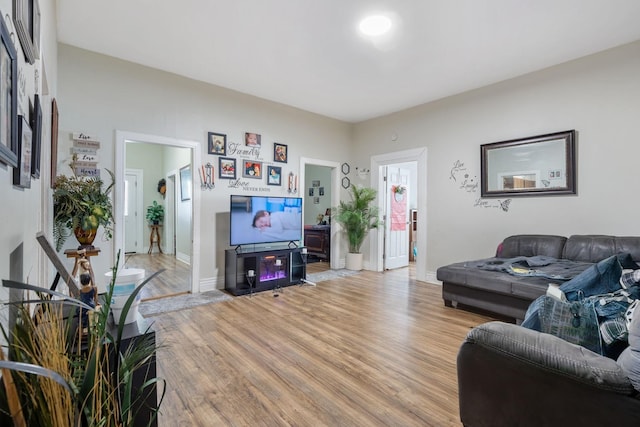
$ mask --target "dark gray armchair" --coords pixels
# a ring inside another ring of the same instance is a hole
[[[615,360],[607,358],[553,336],[503,322],[490,322],[472,329],[460,349],[457,360],[460,410],[461,421],[467,427],[498,426],[640,426],[640,400],[629,379]]]

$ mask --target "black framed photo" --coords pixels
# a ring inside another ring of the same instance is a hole
[[[32,140],[32,132],[27,119],[23,116],[19,116],[18,125],[19,142],[18,165],[13,171],[13,185],[22,188],[30,188],[31,170]]]
[[[181,201],[187,201],[191,199],[192,175],[191,168],[190,164],[181,168],[179,172],[180,176]]]
[[[226,155],[227,147],[226,134],[222,134],[213,132],[208,132],[208,154],[221,155]]]
[[[282,167],[276,166],[268,166],[267,171],[268,172],[267,177],[267,185],[270,185],[281,186],[281,182],[282,182],[281,178],[282,172]]]
[[[243,167],[242,176],[246,178],[258,179],[262,179],[262,162],[260,162],[249,160],[245,160],[243,163]]]
[[[0,161],[12,167],[17,168],[18,164],[17,103],[17,54],[4,20],[0,18]]]
[[[32,146],[31,176],[35,179],[40,179],[40,173],[41,149],[42,125],[42,112],[39,95],[35,93],[34,102],[33,114],[31,118],[31,126],[33,134],[32,139],[33,139]]]
[[[51,126],[51,158],[50,167],[51,165],[50,184],[51,188],[55,187],[54,186],[55,180],[57,173],[57,162],[58,140],[58,127],[59,113],[55,97],[52,101]]]
[[[14,22],[16,31],[26,59],[29,64],[33,64],[40,56],[39,48],[40,32],[40,21],[41,15],[38,0],[13,0]]]
[[[287,163],[288,158],[287,145],[276,143],[274,143],[274,161],[276,162]]]
[[[236,158],[219,157],[219,179],[236,179]]]

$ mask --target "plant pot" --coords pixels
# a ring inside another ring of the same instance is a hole
[[[80,227],[74,228],[74,233],[76,238],[80,244],[77,250],[86,249],[93,249],[94,247],[92,244],[95,238],[97,233],[97,229],[84,230]]]
[[[345,267],[349,270],[359,271],[363,269],[363,253],[346,253],[346,263]]]

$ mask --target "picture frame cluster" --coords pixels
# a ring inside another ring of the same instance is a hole
[[[25,100],[29,106],[22,114],[18,108],[19,96],[18,47],[14,43],[19,42],[27,63],[32,64],[40,57],[40,8],[38,0],[13,0],[13,14],[12,19],[7,13],[7,21],[0,19],[0,85],[0,154],[0,162],[13,169],[13,184],[15,188],[24,189],[31,187],[31,179],[40,179],[40,161],[41,163],[43,117],[41,99],[36,86],[34,96]],[[16,38],[9,28],[11,19],[18,37]],[[52,183],[54,177],[52,172]]]
[[[207,151],[209,155],[218,155],[218,178],[223,179],[236,180],[238,175],[237,171],[239,166],[242,178],[261,180],[266,176],[266,184],[270,186],[281,186],[283,169],[281,166],[267,164],[260,160],[230,157],[237,151],[238,144],[228,141],[227,134],[216,132],[207,132]],[[242,149],[262,148],[262,135],[255,132],[244,132]],[[273,144],[273,163],[288,163],[288,145],[275,142]],[[264,169],[266,165],[266,172]]]

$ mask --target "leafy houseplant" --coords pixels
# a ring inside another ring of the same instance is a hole
[[[146,218],[150,224],[158,224],[163,221],[164,215],[164,210],[163,206],[159,204],[154,200],[152,204],[147,207]]]
[[[361,254],[360,250],[363,242],[369,230],[378,227],[379,223],[378,212],[378,207],[371,204],[376,199],[377,191],[368,187],[359,187],[354,184],[351,188],[351,201],[341,201],[338,207],[334,208],[334,212],[332,218],[344,227],[347,237],[349,245],[349,254]]]
[[[144,384],[138,388],[134,385],[133,373],[144,371],[157,349],[155,342],[146,331],[140,338],[125,344],[123,340],[124,320],[137,295],[148,282],[163,270],[156,272],[138,285],[125,304],[116,331],[106,326],[118,268],[114,267],[113,278],[102,307],[94,309],[78,300],[52,290],[3,279],[3,286],[36,293],[40,299],[20,303],[16,326],[10,331],[0,326],[8,345],[9,360],[2,360],[3,376],[12,382],[12,387],[0,388],[0,425],[31,426],[136,426],[146,415],[138,413],[148,396],[156,400],[157,384],[165,384],[163,379],[146,377]],[[62,306],[89,310],[90,320],[88,334],[81,337],[79,328],[73,328],[73,316],[63,317]],[[156,418],[164,397],[165,389],[163,385],[157,406],[145,421],[150,423]],[[26,303],[38,303],[34,315]],[[116,267],[120,256],[118,252]]]
[[[97,230],[100,226],[104,226],[106,238],[112,238],[113,209],[109,194],[114,182],[114,174],[108,170],[111,177],[111,184],[103,189],[103,182],[100,178],[79,176],[75,172],[74,164],[77,157],[74,156],[70,166],[74,172],[73,176],[60,175],[55,178],[53,196],[53,234],[57,252],[61,249],[67,238],[74,232],[76,236],[89,235],[88,245],[90,245]]]

